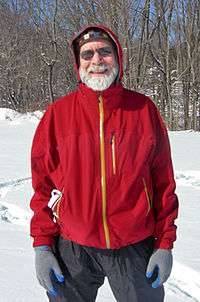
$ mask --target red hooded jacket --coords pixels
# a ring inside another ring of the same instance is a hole
[[[34,239],[34,246],[52,244],[56,235],[60,234],[65,238],[83,245],[104,249],[108,248],[115,249],[140,241],[151,235],[155,237],[155,248],[171,249],[176,238],[176,227],[173,221],[177,218],[178,204],[175,187],[168,135],[165,126],[155,105],[149,98],[143,95],[126,89],[119,83],[113,85],[101,93],[97,93],[81,82],[76,91],[61,98],[49,106],[38,126],[33,141],[31,159],[32,157],[32,184],[35,192],[31,201],[31,207],[34,212],[31,222],[31,235]],[[108,29],[102,26],[96,26],[107,31],[117,45],[119,62],[119,77],[122,78],[122,54],[121,47],[115,35]],[[51,200],[51,192],[55,189],[60,191],[53,191]]]

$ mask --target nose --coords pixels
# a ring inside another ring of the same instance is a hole
[[[97,64],[102,61],[102,57],[96,50],[92,59],[92,63]]]

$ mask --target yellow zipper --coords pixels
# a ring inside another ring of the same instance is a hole
[[[148,191],[145,179],[143,177],[143,182],[144,188],[146,195],[148,203],[148,210],[146,216],[147,216],[152,207],[152,199],[149,192]]]
[[[56,212],[56,217],[59,218],[59,214],[60,208],[62,197],[60,197],[57,203]]]
[[[105,162],[105,152],[104,133],[104,118],[103,99],[101,95],[99,97],[99,102],[100,122],[100,148],[101,168],[101,178],[102,198],[102,215],[104,231],[106,243],[106,246],[109,250],[110,248],[110,237],[109,232],[106,215],[106,181]]]
[[[115,176],[116,172],[116,164],[115,149],[115,137],[114,133],[112,133],[111,138],[112,155],[112,163],[113,173]]]

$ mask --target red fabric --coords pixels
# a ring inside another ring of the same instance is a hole
[[[171,248],[176,236],[176,228],[173,222],[177,216],[177,198],[174,192],[175,188],[167,131],[153,102],[143,95],[126,90],[119,85],[110,88],[102,93],[104,102],[104,129],[106,170],[107,220],[110,234],[111,248],[118,248],[141,240],[152,234],[157,238],[156,248]],[[62,233],[65,238],[70,239],[80,244],[102,248],[106,248],[102,220],[101,175],[98,95],[82,83],[78,91],[61,99],[49,107],[38,127],[33,141],[32,152],[32,176],[35,193],[30,204],[34,214],[31,224],[31,234],[34,238],[34,245],[49,245],[56,234]],[[57,223],[53,222],[51,210],[47,206],[51,191],[55,188],[64,191],[60,208],[59,219]],[[113,174],[112,163],[112,153],[110,141],[113,131],[116,138],[116,175]],[[153,206],[150,210],[144,187],[143,178],[145,180],[148,191],[153,200]]]
[[[106,215],[109,232],[111,248],[114,249],[134,243],[152,235],[156,238],[155,248],[171,249],[176,238],[176,227],[173,221],[177,218],[178,204],[175,187],[169,142],[167,132],[159,113],[153,102],[142,94],[127,90],[120,84],[114,85],[102,92],[104,113],[105,166],[106,170]],[[47,109],[36,131],[33,142],[31,158],[32,168],[32,181],[35,192],[31,201],[31,207],[34,213],[31,223],[31,235],[34,239],[34,246],[43,245],[51,245],[56,235],[61,234],[65,238],[83,245],[106,249],[106,244],[102,216],[102,201],[100,147],[100,119],[98,99],[98,94],[81,83],[76,91],[58,100]],[[54,223],[52,211],[47,206],[53,188],[64,192],[59,207],[59,218]],[[116,174],[113,173],[113,166],[111,138],[115,134],[115,146]]]

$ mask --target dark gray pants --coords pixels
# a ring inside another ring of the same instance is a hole
[[[104,282],[104,278],[107,277],[112,291],[115,297],[118,302],[164,302],[164,290],[163,286],[156,289],[152,288],[150,283],[145,276],[146,269],[149,258],[153,250],[153,238],[148,238],[138,243],[116,250],[105,250],[87,247],[76,244],[61,237],[58,240],[57,245],[56,256],[60,264],[63,273],[65,277],[65,282],[61,284],[54,281],[54,286],[56,287],[59,294],[55,297],[48,295],[50,302],[94,302],[96,298],[98,289]]]

